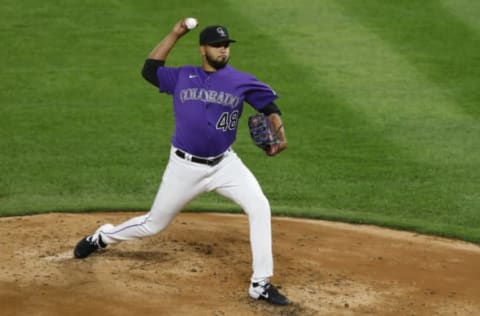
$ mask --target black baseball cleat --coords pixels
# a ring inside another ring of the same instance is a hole
[[[285,296],[280,293],[276,287],[271,284],[268,282],[264,284],[258,283],[250,283],[249,294],[251,298],[258,300],[264,300],[271,304],[284,306],[290,304],[290,302]]]
[[[101,248],[105,248],[107,245],[102,241],[101,236],[99,233],[97,238],[93,238],[96,236],[94,235],[88,236],[79,241],[74,250],[74,254],[75,258],[85,258],[97,250]]]

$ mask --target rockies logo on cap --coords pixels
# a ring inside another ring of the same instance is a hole
[[[213,25],[215,26],[209,26],[202,30],[200,34],[200,38],[199,39],[200,45],[212,44],[217,43],[228,42],[232,43],[237,41],[230,39],[228,31],[226,27],[218,25]]]
[[[223,28],[220,25],[216,30],[218,34],[222,37],[226,37],[227,35]]]

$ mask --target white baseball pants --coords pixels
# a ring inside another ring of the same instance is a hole
[[[227,151],[222,161],[215,166],[211,166],[189,161],[179,157],[175,153],[176,148],[172,147],[169,160],[167,165],[158,191],[151,209],[147,214],[132,218],[117,226],[104,225],[96,232],[101,234],[104,244],[112,244],[127,240],[131,240],[153,235],[165,229],[182,209],[197,196],[205,192],[215,191],[236,203],[244,210],[248,217],[253,271],[252,280],[267,278],[273,275],[273,266],[270,205],[255,177],[236,154],[233,150]]]

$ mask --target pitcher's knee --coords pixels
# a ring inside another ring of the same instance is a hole
[[[171,222],[175,216],[175,214],[162,214],[162,216],[156,215],[152,215],[145,221],[144,226],[145,231],[150,235],[154,235],[157,234],[166,228]]]
[[[263,195],[258,195],[258,196],[251,200],[251,201],[246,208],[245,211],[248,215],[257,216],[270,216],[270,205],[268,199]]]
[[[165,229],[169,222],[167,223],[166,223],[162,221],[155,221],[149,220],[143,225],[146,235],[154,235],[159,233],[163,230]]]

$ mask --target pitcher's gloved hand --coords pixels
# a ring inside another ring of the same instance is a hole
[[[265,151],[268,156],[273,156],[286,148],[286,141],[282,123],[279,115],[275,114],[272,114],[267,117],[262,113],[258,113],[249,117],[248,122],[251,137],[255,145]]]

